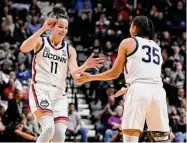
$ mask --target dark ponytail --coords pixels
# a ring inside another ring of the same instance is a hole
[[[63,9],[59,7],[54,7],[52,11],[47,14],[48,17],[50,18],[54,18],[58,19],[63,18],[69,20],[69,18]]]

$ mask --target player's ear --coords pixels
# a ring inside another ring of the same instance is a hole
[[[132,31],[134,34],[134,36],[137,30],[137,27],[133,25],[132,26]]]

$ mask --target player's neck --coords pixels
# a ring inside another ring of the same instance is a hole
[[[61,44],[62,39],[55,37],[57,36],[51,35],[49,38],[51,42],[54,46],[56,46],[60,44]]]

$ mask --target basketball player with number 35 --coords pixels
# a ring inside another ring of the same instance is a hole
[[[90,81],[101,80],[110,80],[118,78],[124,68],[124,74],[127,84],[129,85],[128,90],[124,89],[120,91],[114,96],[118,96],[122,93],[126,93],[125,98],[124,106],[124,110],[122,118],[122,123],[121,128],[123,132],[123,142],[138,142],[138,138],[140,134],[143,129],[145,121],[146,120],[148,127],[149,135],[152,142],[160,142],[169,141],[169,136],[170,132],[168,116],[166,100],[166,93],[163,86],[161,75],[161,67],[163,62],[161,52],[161,48],[152,40],[154,32],[154,27],[152,21],[148,17],[144,16],[138,16],[133,19],[130,29],[131,38],[124,39],[119,46],[118,55],[112,68],[109,70],[100,74],[92,75],[85,72],[76,81],[77,83],[82,84]]]

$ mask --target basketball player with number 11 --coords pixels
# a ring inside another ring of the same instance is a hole
[[[90,56],[82,66],[78,67],[77,62],[77,55],[75,49],[68,44],[64,39],[68,31],[68,17],[62,9],[55,7],[52,12],[48,14],[49,18],[45,22],[39,30],[26,40],[22,43],[20,50],[25,53],[34,50],[34,54],[32,68],[32,83],[30,88],[29,99],[29,103],[31,110],[34,115],[36,119],[41,125],[42,131],[37,141],[38,143],[45,142],[64,142],[65,138],[65,132],[67,127],[68,119],[68,102],[67,97],[65,92],[66,86],[66,75],[69,67],[69,69],[75,81],[77,77],[77,72],[82,72],[89,68],[97,68],[97,64],[98,65],[104,62],[104,58],[93,58],[93,55]],[[49,37],[40,37],[46,30],[51,30],[51,33]]]

